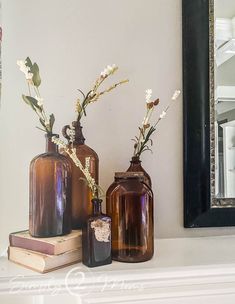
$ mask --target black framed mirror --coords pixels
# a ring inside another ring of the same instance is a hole
[[[183,32],[183,77],[184,121],[184,226],[188,228],[234,226],[235,224],[235,163],[235,153],[233,142],[235,139],[235,132],[233,135],[233,118],[226,118],[226,114],[233,109],[233,105],[228,97],[227,98],[218,97],[218,86],[215,79],[219,79],[218,71],[222,70],[219,66],[223,60],[217,58],[221,48],[225,48],[224,57],[232,56],[235,51],[231,48],[229,52],[225,47],[231,40],[235,41],[235,31],[233,37],[227,38],[220,44],[216,45],[215,40],[215,1],[222,1],[225,6],[224,0],[182,0]],[[227,164],[229,158],[231,164]]]

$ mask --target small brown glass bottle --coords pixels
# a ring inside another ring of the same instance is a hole
[[[52,136],[46,135],[46,153],[37,156],[32,160],[30,165],[29,210],[29,232],[34,237],[53,237],[67,234],[71,232],[71,166],[66,157],[58,153],[58,147],[51,141]]]
[[[143,262],[152,258],[154,251],[154,235],[153,212],[153,194],[150,188],[143,182],[144,178],[144,172],[127,172],[123,173],[115,173],[115,181],[108,189],[106,197],[106,204],[107,214],[112,218],[112,259],[122,262]]]
[[[141,162],[138,156],[133,156],[130,162],[130,165],[128,169],[127,168],[127,172],[143,172],[144,174],[144,181],[151,189],[152,184],[151,179],[149,175],[142,166],[141,163]]]
[[[70,160],[72,167],[72,229],[81,229],[85,222],[87,216],[92,214],[92,205],[91,201],[92,197],[91,192],[85,180],[84,181],[84,176],[80,169]],[[70,140],[69,132],[71,132],[71,129],[69,125],[65,126],[62,131],[64,136],[68,141],[70,148],[73,144],[73,147],[76,151],[76,155],[81,162],[84,167],[87,160],[85,159],[89,158],[89,171],[98,185],[99,165],[99,161],[98,156],[95,151],[85,144],[85,139],[82,132],[82,127],[79,122],[75,121],[71,123],[75,131],[74,142],[71,144]],[[65,156],[67,154],[62,152]]]
[[[111,251],[111,219],[108,215],[102,214],[101,208],[102,200],[98,199],[92,199],[93,209],[93,214],[87,218],[86,224],[84,226],[82,232],[82,250],[83,252],[82,263],[89,267],[94,267],[109,264],[112,262]]]

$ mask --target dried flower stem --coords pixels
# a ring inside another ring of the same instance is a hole
[[[165,109],[160,115],[155,124],[151,126],[149,122],[155,107],[159,104],[159,99],[155,100],[154,102],[150,102],[151,96],[150,90],[146,90],[146,104],[147,108],[145,117],[141,127],[139,127],[139,135],[133,139],[135,141],[134,150],[134,156],[139,157],[143,152],[148,150],[151,151],[149,144],[152,146],[153,143],[151,138],[150,138],[152,134],[156,131],[156,128],[159,123],[165,116],[170,107],[170,103]],[[176,90],[171,99],[173,101],[175,101],[178,97],[180,95],[180,91]]]
[[[84,114],[86,117],[86,107],[90,104],[97,101],[100,97],[106,93],[107,93],[116,88],[116,87],[129,81],[128,79],[122,80],[119,82],[114,84],[108,88],[100,92],[98,90],[103,82],[111,75],[113,75],[118,69],[119,68],[115,65],[111,65],[113,66],[108,65],[96,80],[95,83],[92,88],[86,95],[79,88],[79,92],[82,94],[83,100],[78,99],[76,103],[77,121],[80,121]]]
[[[104,95],[104,94],[109,92],[114,89],[118,86],[125,83],[130,82],[128,81],[130,80],[126,79],[124,80],[123,80],[119,82],[114,84],[108,88],[101,92],[100,93],[96,93],[95,98],[90,101],[90,102],[94,102],[98,100],[100,96]]]
[[[52,138],[52,142],[59,146],[58,147],[63,149],[68,155],[72,160],[77,167],[81,170],[85,177],[87,184],[90,189],[92,194],[92,198],[99,198],[101,193],[102,195],[103,193],[103,192],[102,188],[98,185],[96,184],[95,180],[91,175],[89,171],[90,163],[90,157],[86,158],[85,163],[85,167],[83,166],[81,162],[78,158],[76,154],[76,149],[74,148],[70,148],[64,141],[57,137],[53,136]]]
[[[29,57],[27,57],[26,60],[19,60],[18,59],[17,64],[20,68],[20,69],[25,75],[28,87],[29,95],[22,95],[23,100],[30,106],[37,115],[42,126],[42,128],[36,127],[40,130],[47,133],[48,135],[52,135],[53,133],[53,127],[55,120],[55,118],[53,114],[50,115],[48,120],[42,101],[44,100],[41,97],[39,90],[39,87],[41,83],[41,79],[39,73],[39,68],[37,64],[35,62],[33,65]],[[34,92],[36,96],[34,98],[32,95],[32,91]]]

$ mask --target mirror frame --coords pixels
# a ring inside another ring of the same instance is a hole
[[[214,129],[214,29],[214,0],[182,0],[183,56],[183,114],[184,120],[183,124],[184,134],[184,226],[185,228],[235,226],[235,199],[216,199],[214,195],[215,189],[215,177],[214,170],[215,166]]]

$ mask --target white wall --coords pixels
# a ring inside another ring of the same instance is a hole
[[[27,90],[23,77],[16,65],[16,60],[30,55],[40,65],[43,82],[41,89],[49,112],[54,111],[57,119],[55,128],[58,130],[74,118],[74,101],[77,95],[76,88],[89,89],[95,78],[107,63],[117,63],[121,69],[114,79],[129,77],[130,83],[118,89],[89,108],[87,119],[83,121],[85,136],[88,144],[98,152],[100,159],[100,175],[101,185],[105,190],[113,180],[114,172],[127,169],[132,152],[132,143],[130,139],[136,134],[138,123],[142,122],[144,111],[144,97],[146,88],[152,88],[155,96],[161,99],[160,111],[166,106],[174,90],[182,88],[181,31],[181,0],[175,0],[49,0],[4,0],[3,5],[3,29],[4,33],[3,56],[3,92],[0,116],[0,137],[1,141],[0,158],[0,235],[1,249],[6,246],[8,233],[26,228],[28,221],[28,168],[30,160],[36,155],[44,151],[44,137],[35,127],[37,121],[32,112],[21,100],[21,94]],[[235,233],[235,228],[205,229],[183,229],[183,218],[182,98],[172,108],[154,136],[153,154],[146,153],[143,158],[143,165],[152,177],[155,199],[156,237],[172,237],[216,235]]]

